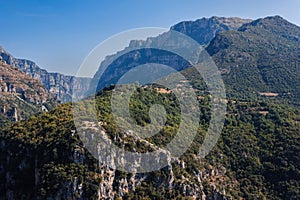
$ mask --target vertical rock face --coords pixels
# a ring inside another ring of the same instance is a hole
[[[189,36],[198,42],[199,44],[204,45],[208,44],[218,33],[229,30],[236,30],[244,24],[247,23],[251,22],[253,20],[247,19],[243,19],[235,17],[228,18],[222,17],[212,17],[210,18],[205,18],[199,19],[195,21],[184,21],[177,24],[171,27],[171,30],[174,30],[180,32]]]
[[[43,114],[42,121],[29,120],[34,126],[39,124],[41,129],[37,130],[33,133],[28,130],[18,130],[16,129],[14,133],[6,132],[0,136],[0,175],[5,175],[4,180],[0,181],[0,199],[46,199],[135,199],[133,195],[140,192],[152,196],[151,192],[162,191],[156,197],[160,199],[171,199],[179,196],[191,199],[200,199],[204,197],[218,199],[228,199],[223,190],[235,187],[229,179],[223,170],[209,166],[202,169],[203,165],[193,168],[185,167],[189,164],[182,160],[169,157],[169,162],[167,166],[162,169],[148,173],[126,173],[110,168],[106,163],[102,163],[91,156],[89,151],[83,147],[82,142],[78,138],[77,132],[74,128],[70,119],[71,112],[70,105],[61,105],[59,109],[65,110],[58,110]],[[127,143],[132,139],[130,134],[123,132],[116,137],[122,143]],[[135,136],[134,141],[146,147],[159,148],[153,144]],[[54,130],[50,133],[42,130],[44,126],[50,128],[56,126],[59,131]],[[86,129],[88,135],[93,129],[93,124],[90,122],[90,129]],[[195,155],[193,162],[200,162]],[[109,135],[105,130],[100,134]],[[14,148],[17,144],[20,148],[18,149]],[[69,127],[63,130],[62,127]],[[7,140],[2,140],[4,136]]]
[[[0,60],[0,109],[0,126],[4,125],[6,121],[16,121],[23,120],[33,114],[40,112],[46,111],[50,108],[55,105],[55,100],[52,94],[46,89],[42,85],[39,81],[28,76],[16,68],[6,64]]]
[[[97,86],[97,91],[111,84],[116,84],[120,77],[130,70],[137,66],[147,63],[154,63],[172,66],[175,70],[179,71],[190,67],[190,64],[177,55],[170,52],[151,48],[146,48],[153,44],[160,45],[171,44],[174,42],[174,35],[170,34],[172,32],[166,32],[156,37],[150,38],[144,41],[138,41],[134,40],[122,51],[107,57],[101,64],[99,69],[92,80],[92,86]],[[181,22],[171,27],[170,30],[182,33],[190,37],[203,46],[208,45],[211,40],[218,34],[224,31],[232,30],[236,30],[244,24],[252,21],[249,19],[231,18],[213,17],[211,18],[204,18],[194,21],[187,21]],[[105,70],[101,77],[100,75],[104,66],[111,63]],[[175,45],[179,46],[187,44],[172,44]]]
[[[0,55],[3,61],[12,66],[16,67],[29,76],[40,81],[44,86],[48,90],[56,97],[63,102],[68,102],[72,100],[73,86],[75,86],[77,90],[86,91],[89,85],[90,78],[83,78],[65,75],[58,73],[50,73],[43,69],[42,69],[33,62],[29,60],[24,59],[20,59],[14,58],[11,54],[6,51],[0,46]],[[78,99],[82,98],[85,95],[74,97]]]
[[[38,80],[53,94],[63,102],[67,102],[72,101],[73,89],[83,92],[76,92],[75,100],[83,98],[86,93],[90,88],[89,87],[90,79],[64,75],[59,73],[50,73],[36,65],[37,64],[29,60],[15,58],[1,47],[0,48],[0,55],[6,63],[19,69],[29,76]],[[212,17],[210,18],[204,18],[194,21],[187,21],[181,22],[171,27],[171,29],[180,32],[189,36],[202,45],[206,45],[220,32],[228,30],[235,30],[244,24],[252,21],[247,19],[234,18]],[[115,79],[122,74],[133,67],[134,63],[124,69],[113,65],[111,70],[105,73],[105,84],[100,81],[98,84],[99,72],[95,75],[92,84],[97,86],[97,91],[108,85],[115,83]],[[150,61],[156,61],[163,64],[177,66],[177,69],[182,69],[189,66],[182,63],[175,55],[159,55],[164,53],[162,52],[147,51],[147,55],[153,59]],[[136,64],[142,64],[148,59],[144,56],[135,61]],[[138,43],[142,41],[131,41],[129,47],[138,46],[144,45]],[[124,57],[123,60],[131,60],[133,55],[129,55],[128,57]],[[157,38],[153,38],[154,41],[147,40],[147,42],[155,42],[159,41],[159,37]],[[88,92],[94,92],[94,88],[93,88]]]

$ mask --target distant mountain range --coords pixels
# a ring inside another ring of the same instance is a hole
[[[297,99],[300,95],[300,79],[296,77],[300,74],[300,42],[299,38],[300,32],[300,27],[293,24],[278,16],[259,19],[254,21],[237,18],[224,18],[218,17],[204,18],[194,21],[181,22],[171,27],[171,30],[175,30],[186,34],[195,40],[205,48],[215,62],[222,74],[227,90],[227,95],[237,97],[246,96],[260,96],[260,94],[271,93],[276,94],[278,99],[290,99],[292,104],[299,106]],[[109,56],[103,61],[102,65],[109,61],[117,58],[104,72],[100,78],[100,69],[94,76],[91,86],[97,85],[96,89],[92,88],[93,91],[98,91],[111,84],[116,84],[117,80],[128,71],[136,66],[147,63],[157,63],[172,66],[179,71],[189,68],[191,66],[175,55],[154,49],[142,49],[153,43],[164,43],[167,37],[167,33],[154,38],[150,38],[145,41],[132,41],[128,47],[114,55]],[[138,46],[142,50],[135,50],[118,58],[126,50],[137,48]],[[195,78],[195,72],[186,75]],[[196,79],[201,79],[199,73]]]
[[[141,88],[133,95],[130,105],[133,119],[139,124],[149,124],[148,112],[150,106],[154,103],[158,103],[164,106],[168,115],[166,124],[158,134],[149,138],[142,138],[131,131],[118,127],[115,122],[110,109],[111,88],[107,88],[96,95],[95,105],[97,109],[100,122],[96,123],[82,117],[82,123],[86,124],[83,135],[79,138],[77,134],[79,130],[74,124],[72,104],[62,104],[55,109],[9,127],[0,132],[0,177],[0,199],[62,199],[167,199],[203,199],[207,200],[254,199],[299,199],[299,147],[300,143],[299,132],[300,113],[295,108],[287,107],[267,101],[254,101],[247,99],[229,100],[225,125],[221,135],[216,145],[205,159],[199,159],[197,155],[206,133],[210,115],[209,108],[209,96],[205,95],[200,102],[201,116],[198,132],[196,138],[186,153],[179,158],[168,157],[168,165],[162,169],[147,173],[127,173],[112,168],[100,161],[108,152],[108,160],[112,159],[121,162],[123,157],[110,149],[105,149],[100,145],[94,148],[99,153],[97,158],[92,156],[90,151],[83,145],[83,141],[91,141],[96,142],[98,137],[110,138],[113,144],[130,152],[152,152],[166,145],[176,136],[180,120],[180,107],[174,103],[174,97],[172,93],[161,93],[154,88]],[[82,113],[89,112],[90,99],[86,99],[82,104]],[[159,162],[162,157],[158,155],[156,160],[150,163]],[[132,165],[137,166],[139,162],[135,161]]]
[[[6,63],[19,69],[29,76],[41,82],[44,86],[49,91],[62,102],[68,102],[72,101],[72,94],[73,86],[78,87],[75,89],[82,90],[86,90],[88,87],[90,79],[88,78],[83,78],[65,75],[58,73],[54,73],[48,72],[44,69],[40,68],[37,64],[32,61],[24,59],[19,59],[14,57],[0,46],[0,55]],[[79,96],[78,99],[82,98],[82,96]]]
[[[221,71],[227,88],[227,94],[231,96],[257,95],[261,94],[270,93],[276,94],[278,99],[290,98],[292,104],[298,105],[296,99],[300,96],[299,91],[300,83],[296,76],[300,73],[299,66],[299,48],[300,44],[299,39],[299,27],[289,22],[278,16],[274,16],[256,20],[242,19],[234,17],[230,18],[218,17],[204,18],[193,21],[183,21],[171,27],[170,30],[178,31],[187,35],[195,40],[201,45],[205,47],[207,51],[212,57],[218,67]],[[10,65],[18,68],[29,76],[38,80],[55,96],[63,102],[67,102],[72,100],[73,89],[80,91],[91,91],[88,93],[93,93],[102,89],[111,84],[115,84],[118,79],[128,71],[138,65],[146,63],[150,61],[171,66],[180,71],[190,67],[187,63],[175,56],[162,51],[152,50],[138,50],[119,58],[119,62],[115,62],[104,72],[99,82],[99,78],[100,71],[97,71],[93,79],[69,76],[58,73],[50,73],[36,65],[34,62],[28,60],[15,58],[1,47],[0,50],[0,55],[5,62]],[[131,41],[127,49],[145,46],[150,43],[160,42],[161,36],[143,41]],[[122,51],[117,54],[108,56],[102,63],[116,59]],[[77,98],[80,99],[84,97],[85,93],[81,92]],[[138,59],[134,58],[137,54],[141,54]],[[201,79],[200,75],[195,78]],[[127,67],[126,63],[131,63]],[[88,87],[91,80],[90,89]]]

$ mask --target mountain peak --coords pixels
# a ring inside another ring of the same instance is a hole
[[[221,24],[223,24],[227,26],[231,29],[237,29],[243,25],[243,24],[248,23],[252,21],[251,19],[244,19],[237,17],[224,17],[214,16],[210,18],[207,19],[210,20],[215,21]]]
[[[300,28],[279,16],[275,16],[258,19],[249,23],[245,24],[237,30],[229,31],[225,31],[217,35],[210,43],[206,49],[216,62],[217,66],[228,73],[224,78],[228,85],[233,86],[240,91],[245,91],[250,88],[255,91],[271,91],[275,93],[285,94],[289,92],[296,96],[299,90],[299,79],[296,74],[299,74],[299,67],[300,43]],[[241,84],[235,84],[248,81],[246,88],[239,88]]]
[[[230,30],[236,30],[244,24],[247,23],[251,22],[253,20],[247,19],[243,19],[236,17],[229,17],[229,18],[213,16],[214,17],[207,18],[203,17],[205,18],[198,19],[194,21],[183,21],[171,27],[170,29],[173,30],[180,32],[187,35],[197,41],[199,44],[204,45],[208,44],[217,34],[223,31]]]
[[[251,31],[254,27],[257,28],[262,28],[266,30],[269,30],[275,33],[285,32],[287,31],[295,35],[299,34],[300,27],[291,23],[285,19],[280,16],[276,15],[277,16],[270,16],[263,18],[261,18],[245,24],[238,29],[240,31]]]

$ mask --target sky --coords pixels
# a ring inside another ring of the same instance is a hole
[[[300,25],[300,0],[294,0],[211,0],[207,1],[203,0],[109,0],[27,0],[0,0],[1,10],[0,15],[1,19],[0,38],[0,45],[14,56],[18,58],[25,58],[34,61],[42,68],[46,69],[50,72],[58,72],[66,74],[74,75],[90,51],[100,43],[114,35],[127,30],[145,27],[156,27],[167,28],[181,21],[194,20],[204,17],[219,16],[229,17],[232,16],[254,19],[275,15],[279,15],[295,24]]]

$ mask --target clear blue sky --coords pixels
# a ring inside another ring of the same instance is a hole
[[[254,19],[272,15],[280,15],[285,18],[294,23],[300,25],[300,0],[294,0],[194,0],[106,0],[26,0],[0,0],[1,10],[0,14],[1,18],[0,45],[10,52],[16,57],[29,59],[34,61],[43,68],[49,71],[54,71],[69,74],[75,74],[82,61],[93,48],[102,41],[111,36],[125,30],[143,27],[160,27],[167,28],[176,23],[183,20],[193,20],[204,17],[219,16],[234,16]]]

